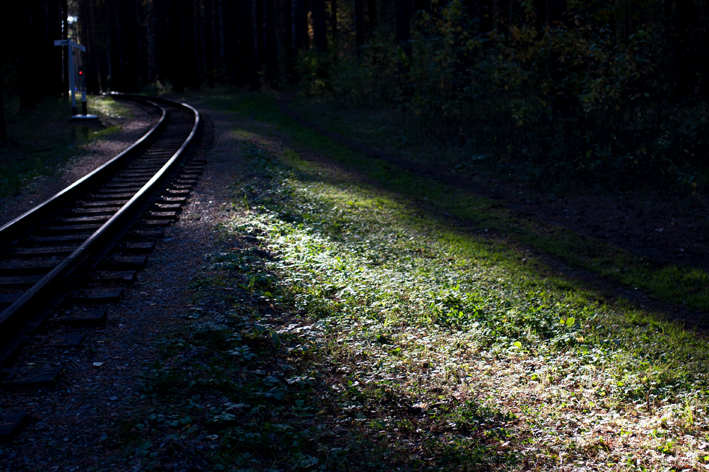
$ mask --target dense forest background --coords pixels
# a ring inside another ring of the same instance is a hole
[[[695,191],[707,170],[709,67],[707,52],[708,9],[705,0],[211,0],[29,0],[0,4],[2,22],[0,59],[4,104],[7,111],[31,109],[42,95],[61,95],[69,88],[62,72],[62,49],[52,45],[55,39],[72,37],[87,47],[85,66],[88,90],[129,92],[195,89],[225,84],[257,91],[298,85],[311,94],[320,94],[360,106],[400,108],[404,118],[427,134],[479,151],[489,151],[499,166],[527,166],[531,175],[536,173],[583,182],[604,182],[619,188],[663,182]]]

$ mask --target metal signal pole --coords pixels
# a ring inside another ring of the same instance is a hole
[[[85,46],[79,44],[72,40],[54,40],[54,46],[67,46],[68,54],[69,71],[68,71],[72,105],[72,119],[98,119],[96,115],[87,115],[86,89],[84,71],[77,56],[76,52],[86,52]],[[77,114],[76,93],[77,89],[81,89],[82,115]]]

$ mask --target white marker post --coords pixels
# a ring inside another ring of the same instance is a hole
[[[69,72],[69,80],[72,104],[72,119],[97,119],[97,115],[88,115],[86,107],[86,91],[85,80],[83,70],[79,65],[78,54],[75,54],[75,50],[86,53],[86,47],[79,44],[72,40],[54,40],[54,46],[67,46],[68,54]],[[80,87],[82,94],[82,115],[77,114],[76,93],[78,87]]]

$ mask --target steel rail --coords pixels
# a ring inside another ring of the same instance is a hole
[[[143,187],[108,220],[75,250],[0,314],[0,341],[3,345],[3,354],[15,349],[13,346],[4,346],[11,338],[15,338],[18,345],[22,342],[22,336],[26,336],[47,314],[42,312],[48,302],[72,286],[71,278],[76,269],[92,255],[106,253],[112,248],[111,242],[117,233],[126,229],[133,219],[150,203],[150,199],[159,191],[176,168],[188,147],[192,144],[201,124],[200,112],[185,103],[179,104],[191,111],[194,116],[194,124],[189,135],[179,149]],[[50,216],[55,212],[59,201],[65,204],[73,199],[69,195],[76,196],[80,187],[84,192],[99,175],[104,176],[110,171],[115,170],[122,159],[127,153],[145,142],[164,123],[166,112],[163,107],[163,114],[159,123],[130,148],[120,154],[103,166],[56,195],[43,204],[36,207],[1,228],[0,231],[6,231],[14,225],[22,224],[23,219],[28,218],[35,221],[39,214]],[[46,209],[45,204],[53,205],[52,209]]]
[[[7,223],[0,228],[0,251],[30,231],[36,226],[38,220],[43,220],[50,217],[83,194],[119,169],[132,155],[143,147],[165,126],[167,113],[165,109],[153,101],[143,100],[161,111],[161,117],[153,127],[132,145],[104,164],[67,187],[48,199]]]

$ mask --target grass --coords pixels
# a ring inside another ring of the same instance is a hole
[[[338,144],[282,116],[270,96],[241,94],[212,98],[208,105],[230,112],[236,181],[228,219],[220,226],[223,248],[206,258],[203,276],[194,283],[204,305],[228,307],[194,312],[193,325],[164,339],[163,359],[145,378],[145,392],[160,410],[153,419],[136,418],[125,427],[125,440],[137,445],[162,441],[168,431],[176,438],[209,437],[211,446],[199,455],[214,470],[696,470],[706,467],[709,346],[705,337],[624,303],[608,304],[581,283],[554,272],[543,260],[521,250],[516,242],[535,233],[523,225],[514,226],[509,239],[491,238],[477,229],[505,223],[492,202],[449,189]],[[457,220],[441,214],[457,212]]]
[[[37,109],[30,112],[20,112],[13,106],[7,107],[8,135],[11,145],[0,149],[0,198],[8,197],[22,190],[35,178],[53,175],[74,156],[81,153],[84,145],[92,140],[104,138],[120,130],[120,125],[101,129],[93,125],[69,122],[70,102],[68,98],[59,99],[47,97],[37,104]],[[88,97],[90,112],[105,117],[131,116],[130,111],[123,105],[109,97]]]
[[[428,177],[414,174],[406,175],[394,166],[383,164],[390,167],[389,172],[375,176],[387,188],[415,200],[426,198],[424,202],[431,211],[440,215],[448,215],[454,225],[463,220],[481,230],[485,229],[524,246],[552,255],[570,264],[624,284],[633,289],[640,289],[656,297],[705,312],[709,311],[709,276],[704,269],[675,264],[658,264],[614,246],[573,232],[562,227],[521,216],[492,199],[483,198],[464,188],[455,188]],[[331,105],[306,100],[301,103],[295,102],[306,117],[329,130],[348,136],[355,130],[355,138],[364,138],[374,147],[402,153],[407,162],[415,164],[431,161],[434,157],[441,169],[450,169],[463,176],[468,172],[476,172],[477,167],[486,169],[484,155],[472,153],[468,147],[454,144],[443,146],[410,136],[413,132],[400,124],[400,120],[394,123],[391,114],[368,110],[336,109]],[[349,159],[346,165],[368,172],[372,159],[355,160]],[[317,152],[329,152],[324,146]],[[455,199],[445,198],[449,195],[455,195]]]

